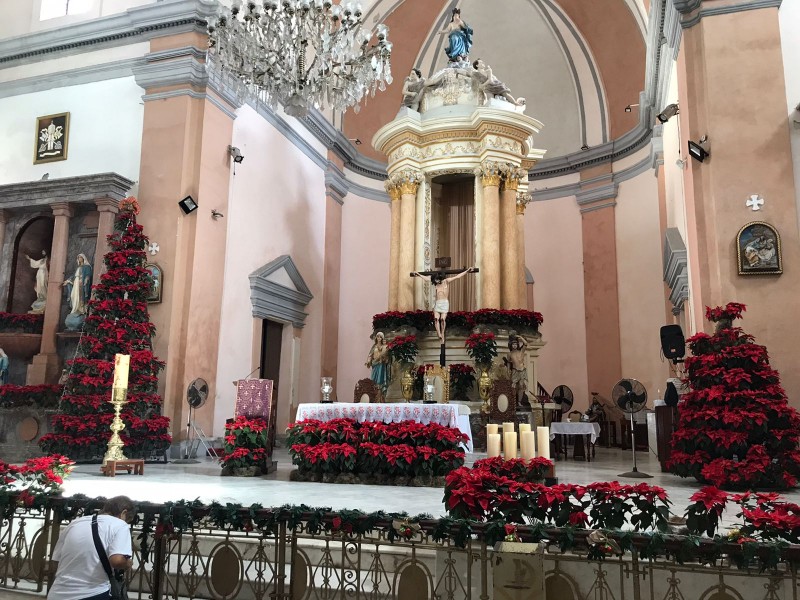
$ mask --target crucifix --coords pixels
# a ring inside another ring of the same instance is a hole
[[[445,337],[446,319],[449,308],[449,282],[460,278],[469,273],[477,273],[480,269],[474,268],[450,269],[450,257],[436,258],[437,271],[411,272],[410,277],[419,277],[433,284],[436,298],[433,310],[434,316],[434,325],[441,342],[440,361],[441,366],[445,366]]]

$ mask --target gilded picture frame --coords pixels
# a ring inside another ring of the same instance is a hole
[[[516,422],[516,396],[513,384],[509,379],[498,379],[493,382],[489,395],[489,414],[490,422],[496,423],[509,422]]]
[[[67,160],[68,154],[70,112],[61,113],[37,117],[35,133],[33,163],[38,164]]]
[[[148,263],[144,267],[149,273],[153,281],[150,292],[147,298],[148,304],[159,303],[162,301],[163,281],[163,271],[159,265],[152,263]]]
[[[736,241],[738,271],[739,275],[778,275],[782,273],[782,254],[780,234],[774,226],[762,221],[755,221],[746,224],[737,232]]]

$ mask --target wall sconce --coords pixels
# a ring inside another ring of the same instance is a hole
[[[215,209],[211,209],[211,215],[214,220],[224,217],[224,214],[220,212]]]
[[[228,145],[228,152],[231,157],[236,164],[240,164],[244,161],[244,156],[241,152],[239,148]]]
[[[679,114],[679,106],[677,103],[673,103],[664,108],[662,112],[657,115],[657,119],[663,124],[676,115]]]
[[[359,146],[362,144],[362,140],[361,142],[360,138],[351,138],[353,139],[348,138],[348,141],[350,141],[354,143],[354,145]]]
[[[709,150],[701,144],[706,144],[708,137],[704,135],[697,143],[690,140],[688,142],[688,147],[689,155],[696,160],[702,163],[710,154]]]
[[[197,203],[190,195],[185,197],[185,198],[178,202],[178,204],[185,214],[189,214],[195,211],[198,207]]]
[[[634,103],[636,104],[630,104],[625,107],[624,112],[628,113],[632,112],[632,107],[637,107],[641,105],[638,103]]]

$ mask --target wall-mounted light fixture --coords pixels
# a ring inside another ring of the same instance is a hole
[[[631,104],[627,105],[624,109],[624,112],[629,113],[631,113],[633,107],[637,107],[641,105],[638,103],[633,103],[635,104]]]
[[[211,209],[211,215],[214,220],[216,220],[222,217],[224,217],[224,214],[220,212],[215,209]]]
[[[362,142],[360,139],[361,138],[348,138],[348,142],[349,141],[353,142],[354,145],[359,146],[363,143]]]
[[[708,136],[703,136],[698,142],[688,141],[688,150],[691,157],[700,162],[703,162],[710,154],[707,144]],[[702,145],[706,143],[706,147]]]
[[[198,207],[197,202],[189,195],[185,197],[185,198],[178,202],[178,204],[185,214],[189,214],[195,211]]]
[[[229,144],[228,149],[229,154],[233,160],[233,162],[237,164],[241,164],[244,160],[244,156],[238,147],[234,147]]]
[[[676,115],[679,114],[679,105],[676,103],[672,103],[665,107],[662,112],[657,115],[657,119],[663,124]]]

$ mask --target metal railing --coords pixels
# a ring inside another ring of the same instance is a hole
[[[255,511],[230,506],[228,521],[222,527],[205,506],[178,510],[170,505],[143,505],[132,531],[134,542],[134,567],[129,573],[130,599],[299,600],[366,599],[405,599],[487,600],[491,598],[544,598],[535,590],[545,587],[548,599],[657,600],[797,600],[800,589],[794,565],[800,563],[800,547],[784,547],[776,567],[761,573],[755,561],[752,568],[735,568],[729,556],[736,555],[736,545],[669,535],[664,540],[664,552],[672,557],[643,558],[653,539],[643,534],[608,534],[612,538],[626,541],[628,553],[599,560],[596,552],[589,554],[588,532],[556,529],[537,530],[550,540],[535,553],[507,554],[488,545],[489,527],[473,523],[459,546],[457,529],[465,525],[440,519],[407,524],[387,519],[374,521],[369,531],[353,533],[331,526],[342,513],[297,515],[285,509]],[[52,578],[48,561],[62,526],[76,517],[99,508],[99,502],[55,498],[42,509],[6,506],[0,525],[0,597],[6,589],[45,595]],[[569,537],[575,545],[564,554],[557,544]],[[178,525],[176,515],[191,513],[191,518]],[[705,554],[711,564],[696,562]],[[536,530],[521,528],[523,536]]]

